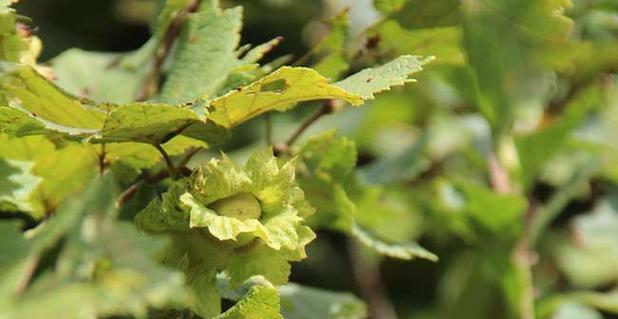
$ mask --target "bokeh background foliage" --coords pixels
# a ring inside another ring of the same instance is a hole
[[[618,317],[618,40],[618,2],[611,0],[349,0],[249,0],[221,2],[224,8],[244,6],[240,43],[260,44],[282,36],[282,41],[263,59],[274,68],[282,63],[309,66],[335,81],[364,68],[386,63],[402,55],[436,56],[415,78],[418,82],[384,92],[360,108],[334,106],[334,112],[320,118],[300,138],[296,152],[304,158],[296,178],[314,207],[328,214],[316,214],[310,223],[320,229],[307,250],[308,258],[292,265],[290,284],[278,289],[285,318],[361,318],[367,313],[374,318],[516,318],[593,319]],[[98,153],[60,137],[9,138],[6,115],[0,128],[0,253],[0,296],[14,288],[23,294],[27,286],[19,279],[34,279],[18,308],[2,313],[8,302],[0,301],[0,319],[16,313],[34,319],[56,314],[82,319],[95,315],[172,316],[151,310],[181,304],[194,297],[184,288],[182,275],[154,262],[166,239],[145,235],[131,225],[136,212],[168,186],[146,183],[119,211],[113,206],[117,196],[142,174],[165,168],[156,151],[147,144],[128,149],[110,144],[106,150],[115,176],[84,187],[98,175]],[[15,4],[20,21],[44,42],[39,60],[64,90],[84,98],[122,102],[136,99],[142,83],[132,78],[141,72],[139,50],[122,62],[138,67],[127,73],[106,70],[123,52],[137,50],[157,31],[158,0],[30,0]],[[187,164],[190,169],[224,151],[240,162],[267,140],[263,115],[234,128],[229,140],[193,155]],[[269,116],[274,141],[284,141],[306,116],[322,105],[310,102],[306,106]],[[171,156],[182,162],[188,140],[163,145]],[[27,276],[11,274],[14,269],[31,269]],[[42,217],[49,218],[46,228],[36,228]],[[405,248],[376,241],[409,243]],[[91,55],[81,50],[109,52],[104,55]],[[3,192],[14,188],[21,184],[21,193]],[[126,290],[126,281],[140,282]],[[230,290],[227,299],[238,299]]]

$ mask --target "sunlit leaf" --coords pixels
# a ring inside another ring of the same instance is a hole
[[[347,92],[361,96],[364,100],[376,98],[373,94],[388,90],[394,86],[401,86],[408,82],[413,82],[414,80],[409,78],[410,75],[421,70],[423,65],[434,59],[433,57],[405,56],[401,56],[392,61],[377,67],[365,69],[342,80],[333,84],[343,89]]]
[[[209,102],[212,111],[207,117],[219,125],[229,128],[237,125],[253,117],[272,110],[282,111],[292,107],[299,102],[326,99],[341,99],[356,105],[361,103],[362,99],[353,93],[349,93],[336,85],[328,84],[327,80],[315,71],[305,68],[282,67],[278,70],[249,85],[233,91]]]
[[[274,319],[284,319],[279,312],[280,304],[277,289],[255,285],[251,288],[244,297],[237,302],[233,307],[215,318],[218,319],[251,319],[255,318]]]

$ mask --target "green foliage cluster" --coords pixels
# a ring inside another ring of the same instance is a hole
[[[151,38],[133,52],[98,52],[70,49],[44,63],[37,60],[43,44],[31,31],[33,22],[15,12],[13,0],[0,0],[0,318],[239,318],[394,318],[394,311],[407,318],[598,318],[618,314],[618,83],[618,7],[613,1],[513,0],[374,0],[371,9],[380,18],[358,32],[351,25],[356,3],[323,22],[323,33],[312,49],[293,63],[288,55],[265,62],[264,56],[282,41],[277,38],[258,45],[240,45],[244,8],[215,0],[159,0],[150,24]],[[304,260],[311,267],[311,242],[318,244],[322,235],[343,237],[360,296],[291,283],[292,265]],[[387,298],[380,277],[380,263],[389,259],[429,261],[437,284],[431,304],[417,305]],[[230,141],[259,124],[263,137],[248,138],[243,148]],[[316,110],[298,124],[288,115],[308,107]]]

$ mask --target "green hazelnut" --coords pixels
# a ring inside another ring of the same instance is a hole
[[[251,193],[239,193],[232,196],[217,200],[207,206],[219,215],[229,217],[236,218],[242,221],[249,219],[258,219],[261,215],[261,206],[257,199]]]

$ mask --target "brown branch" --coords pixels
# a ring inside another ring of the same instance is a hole
[[[311,126],[318,120],[323,116],[329,114],[333,112],[335,107],[335,100],[326,100],[319,109],[314,112],[302,122],[299,126],[286,140],[283,144],[278,144],[274,146],[275,154],[285,153],[289,151],[289,147],[296,142],[299,137]]]
[[[176,170],[172,160],[165,150],[161,145],[162,144],[152,144],[159,152],[164,160],[164,161],[169,172],[169,176],[173,179],[176,179]]]
[[[40,258],[40,253],[35,253],[29,257],[25,265],[22,275],[19,279],[17,286],[16,293],[21,294],[25,292],[33,277],[39,264]]]
[[[192,0],[187,5],[175,18],[172,22],[161,40],[161,45],[156,49],[153,65],[145,80],[141,90],[138,95],[137,100],[140,101],[145,101],[154,95],[158,89],[161,70],[163,64],[171,51],[173,45],[180,34],[183,25],[189,14],[196,11],[199,7],[199,0]]]
[[[534,302],[534,286],[532,276],[532,267],[534,260],[535,252],[533,251],[528,239],[528,235],[530,228],[529,220],[534,211],[529,200],[529,208],[523,219],[524,227],[523,232],[514,247],[511,253],[511,261],[516,268],[519,275],[519,283],[522,288],[522,293],[519,300],[519,319],[535,319]],[[509,173],[502,163],[499,160],[495,152],[491,152],[488,157],[488,171],[492,187],[495,192],[501,194],[509,194],[515,191],[510,178]]]
[[[140,187],[146,184],[155,184],[169,177],[170,171],[166,168],[152,175],[147,175],[128,187],[118,198],[116,201],[116,207],[121,207],[136,194]],[[180,161],[178,166],[174,170],[179,174],[183,176],[188,176],[192,173],[190,169],[186,168],[186,164],[190,161],[191,158],[201,150],[200,148],[194,148],[189,150]]]
[[[364,258],[358,243],[353,239],[349,239],[347,249],[351,259],[351,266],[356,284],[363,299],[367,301],[370,314],[370,318],[389,319],[398,319],[393,305],[386,293],[385,288],[380,275],[379,263],[375,260],[368,258]]]
[[[106,165],[106,144],[104,143],[101,144],[100,153],[98,154],[99,164],[99,172],[101,176],[105,173],[104,172]]]
[[[118,208],[122,206],[132,198],[136,194],[140,187],[146,184],[154,184],[168,177],[169,177],[169,172],[166,168],[152,175],[148,175],[139,180],[127,188],[124,192],[120,194],[115,204]]]
[[[488,157],[488,168],[491,184],[493,189],[498,193],[510,193],[512,190],[512,188],[509,175],[507,171],[498,160],[495,153],[491,152]]]
[[[177,170],[181,170],[183,168],[188,164],[192,157],[201,151],[202,149],[198,147],[194,147],[196,148],[189,149],[183,157],[179,162],[179,163],[177,166]]]

